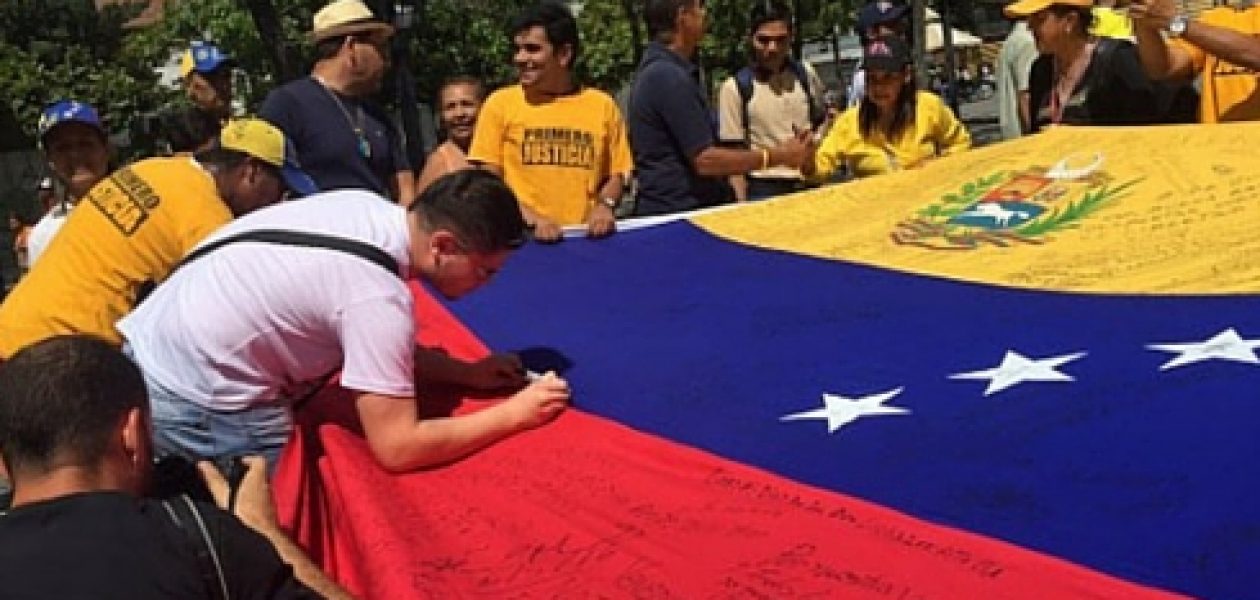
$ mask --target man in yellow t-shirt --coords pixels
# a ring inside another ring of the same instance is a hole
[[[485,102],[480,112],[468,159],[502,176],[520,200],[523,212],[538,241],[559,241],[563,225],[586,225],[588,236],[601,237],[614,232],[615,216],[632,163],[625,124],[615,101],[607,94],[575,84],[571,71],[579,52],[576,21],[566,7],[550,2],[527,8],[513,24],[514,63],[518,71],[519,84],[495,91]]]
[[[1138,50],[1145,72],[1154,79],[1172,79],[1188,81],[1202,74],[1199,121],[1206,123],[1253,120],[1260,118],[1260,6],[1218,7],[1204,12],[1195,20],[1179,10],[1173,0],[1133,0],[1128,11],[1134,21]]]
[[[19,283],[0,306],[0,359],[6,359],[22,348],[55,335],[78,333],[94,335],[116,344],[122,341],[113,325],[133,309],[145,289],[165,279],[185,254],[207,235],[235,217],[280,200],[286,188],[299,195],[316,191],[313,184],[294,164],[292,147],[279,130],[259,119],[242,119],[225,126],[215,147],[192,157],[152,158],[118,170],[91,188],[48,247],[44,256]]]

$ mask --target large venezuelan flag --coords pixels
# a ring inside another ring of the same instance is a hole
[[[349,403],[332,390],[302,415],[303,429],[277,476],[280,505],[301,538],[346,586],[370,597],[850,598],[1260,597],[1249,577],[1260,560],[1260,301],[1260,175],[1252,157],[1260,125],[1105,130],[1065,129],[936,162],[921,169],[614,236],[524,249],[486,290],[450,307],[478,338],[418,289],[422,339],[465,357],[495,350],[523,350],[535,368],[561,367],[576,391],[573,409],[556,422],[442,469],[396,477],[379,472],[356,432]],[[455,410],[474,410],[483,402],[470,399]],[[452,409],[428,403],[432,415]]]

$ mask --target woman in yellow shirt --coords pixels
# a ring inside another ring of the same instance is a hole
[[[866,73],[865,96],[860,103],[844,112],[823,139],[812,160],[807,160],[802,170],[805,175],[816,180],[827,181],[841,165],[847,165],[850,173],[859,178],[918,166],[930,159],[967,150],[971,145],[970,134],[936,94],[915,90],[909,50],[904,41],[896,37],[873,39],[864,50],[863,66]]]

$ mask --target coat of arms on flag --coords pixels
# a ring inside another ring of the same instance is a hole
[[[1073,166],[1074,156],[1067,156],[1050,167],[1034,166],[1018,171],[1001,171],[964,182],[961,188],[945,194],[938,201],[918,210],[914,217],[899,222],[891,237],[896,243],[932,249],[967,250],[988,246],[1005,246],[1018,243],[1041,244],[1054,231],[1076,227],[1085,219],[1123,197],[1128,190],[1141,180],[1135,178],[1118,184],[1102,167],[1105,158],[1100,153],[1087,157],[1090,161],[1084,167]]]

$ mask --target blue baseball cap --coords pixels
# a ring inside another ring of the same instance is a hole
[[[908,9],[906,4],[890,0],[876,0],[865,5],[861,10],[857,18],[857,29],[860,35],[876,25],[894,22],[904,17]]]
[[[193,71],[204,74],[212,72],[226,65],[236,63],[229,55],[212,43],[203,41],[193,41],[183,55],[181,62],[181,77],[187,78]]]
[[[92,127],[100,132],[103,137],[108,135],[97,112],[91,105],[81,102],[72,100],[61,100],[50,105],[42,112],[38,125],[38,137],[41,143],[45,141],[47,134],[60,125],[72,122],[81,123]]]

